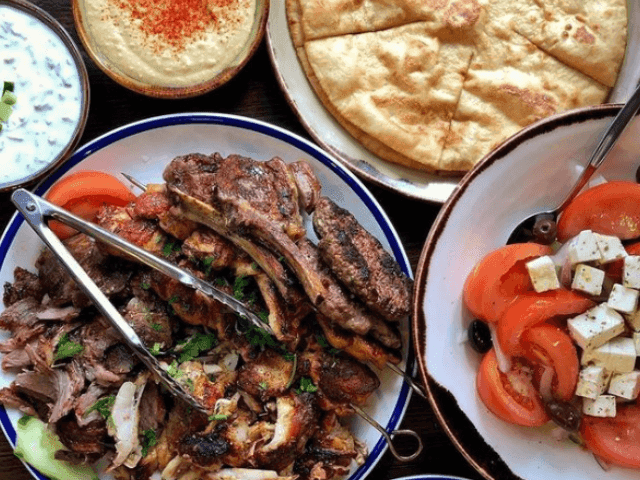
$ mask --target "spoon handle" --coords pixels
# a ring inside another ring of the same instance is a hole
[[[578,181],[561,204],[556,211],[561,213],[577,194],[578,194],[594,173],[602,164],[619,137],[629,124],[637,112],[640,108],[640,83],[638,85],[631,96],[618,113],[602,135],[598,145],[593,152],[587,165]]]

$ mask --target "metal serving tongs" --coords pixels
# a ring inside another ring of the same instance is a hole
[[[172,278],[221,302],[257,326],[273,335],[271,328],[240,302],[233,297],[191,274],[100,227],[84,220],[24,189],[18,189],[12,195],[11,200],[27,222],[50,249],[70,275],[99,310],[120,333],[127,344],[151,371],[155,373],[170,391],[191,406],[207,415],[211,413],[162,367],[155,356],[146,348],[140,338],[49,227],[45,218],[55,219],[87,235],[126,253],[141,263],[157,270]],[[389,432],[359,407],[351,405],[356,413],[380,432],[385,439],[393,456],[400,461],[405,462],[415,460],[424,449],[420,436],[412,430],[396,430]],[[411,436],[417,441],[418,446],[415,452],[407,456],[399,454],[392,442],[393,438],[401,436]]]

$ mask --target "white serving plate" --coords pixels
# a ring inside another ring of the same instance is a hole
[[[324,149],[329,152],[354,172],[372,182],[412,198],[440,203],[444,203],[452,193],[460,180],[461,176],[440,176],[407,168],[384,160],[363,147],[342,127],[324,107],[316,95],[299,63],[293,43],[289,34],[284,1],[272,2],[268,19],[266,36],[269,52],[280,84],[292,108],[311,137]],[[636,0],[627,0],[629,17],[627,50],[617,83],[608,100],[611,103],[625,102],[640,79],[640,3]]]
[[[397,260],[406,274],[412,275],[408,259],[397,234],[376,200],[352,173],[313,144],[281,128],[243,117],[208,113],[196,113],[155,117],[121,127],[92,141],[78,150],[50,177],[37,187],[35,193],[42,194],[59,178],[71,172],[86,169],[101,170],[118,176],[121,171],[130,174],[144,183],[161,182],[163,169],[175,156],[196,152],[207,154],[218,152],[225,156],[234,153],[264,161],[279,155],[286,163],[304,159],[311,164],[322,184],[324,194],[352,212],[362,225],[378,238]],[[17,265],[35,271],[33,266],[43,244],[17,213],[12,219],[0,240],[0,284],[13,281],[13,271]],[[410,396],[410,390],[401,378],[387,370],[378,373],[382,386],[369,398],[365,411],[389,431],[397,429],[404,415]],[[363,466],[352,471],[350,480],[362,479],[373,469],[387,448],[386,443],[380,433],[360,418],[353,418],[351,431],[368,446],[370,454]],[[16,439],[15,425],[21,414],[0,406],[0,423],[11,445],[15,446]],[[413,371],[414,361],[410,351],[408,319],[401,325],[405,346],[404,361],[400,366],[406,371]],[[12,375],[0,371],[0,387],[8,386],[13,379]],[[310,222],[308,218],[306,225],[310,238],[315,239]],[[30,468],[36,478],[42,477]]]
[[[481,358],[465,340],[467,327],[473,319],[462,303],[462,290],[465,280],[475,264],[486,254],[505,244],[512,230],[523,219],[535,213],[554,208],[562,201],[595,147],[600,135],[620,108],[609,105],[581,109],[541,121],[525,129],[495,150],[462,179],[460,186],[442,208],[429,234],[418,264],[414,304],[413,337],[423,381],[428,381],[430,401],[440,421],[454,443],[479,472],[488,479],[565,480],[629,480],[638,478],[640,471],[613,467],[606,473],[590,453],[569,441],[557,442],[551,435],[552,425],[539,428],[527,428],[508,424],[489,412],[476,393],[476,375]],[[623,134],[596,175],[609,180],[634,180],[640,162],[640,118],[636,117]]]

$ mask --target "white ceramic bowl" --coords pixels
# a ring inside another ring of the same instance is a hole
[[[16,32],[9,28],[0,37],[1,62],[0,73],[0,95],[5,81],[14,81],[17,100],[8,122],[2,124],[0,147],[0,191],[7,191],[17,187],[30,185],[42,179],[65,161],[78,144],[84,131],[89,111],[90,97],[89,77],[81,53],[72,38],[59,22],[44,10],[25,0],[0,0],[0,8],[7,9],[0,14],[0,20],[17,23]],[[7,42],[15,47],[19,54],[4,49]]]
[[[610,472],[604,472],[591,454],[568,441],[559,442],[551,438],[549,427],[527,428],[510,425],[492,415],[476,395],[475,377],[481,357],[463,340],[472,317],[462,304],[462,286],[472,267],[486,254],[504,244],[515,226],[523,219],[534,213],[557,206],[576,179],[603,131],[618,111],[620,105],[607,105],[577,110],[541,121],[518,133],[485,158],[466,176],[443,207],[430,232],[420,258],[416,278],[413,335],[422,376],[428,386],[430,400],[442,424],[455,444],[480,473],[490,479],[524,478],[529,480],[561,478],[565,480],[603,479],[616,480],[638,478],[640,472],[613,467]],[[607,180],[635,180],[636,170],[640,164],[640,118],[636,118],[622,136],[599,172]]]

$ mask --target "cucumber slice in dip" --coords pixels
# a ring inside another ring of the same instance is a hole
[[[67,479],[82,480],[98,480],[98,476],[94,469],[87,465],[76,465],[60,460],[55,459],[54,455],[57,450],[66,449],[55,434],[49,430],[44,422],[32,416],[24,416],[18,421],[17,430],[17,444],[14,453],[17,457],[28,463],[52,480],[63,480]]]

